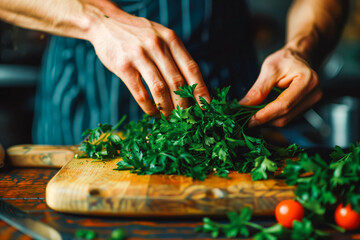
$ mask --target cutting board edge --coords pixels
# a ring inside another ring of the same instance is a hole
[[[119,198],[113,197],[106,198],[102,197],[85,196],[84,194],[81,196],[62,194],[62,201],[57,198],[54,201],[50,196],[61,195],[53,189],[46,187],[46,204],[52,209],[59,212],[80,214],[83,215],[110,216],[131,216],[135,217],[144,216],[216,216],[225,216],[228,211],[237,211],[243,207],[248,206],[252,207],[254,211],[254,215],[261,216],[268,216],[273,215],[277,203],[283,200],[294,198],[294,192],[295,188],[283,189],[273,189],[272,194],[277,195],[276,199],[272,198],[262,197],[255,199],[251,197],[243,198],[239,198],[238,203],[235,204],[236,198],[210,199],[213,204],[207,205],[205,200],[205,205],[200,201],[194,205],[194,200],[178,199],[169,200],[164,197],[136,197],[132,196]],[[120,201],[126,205],[132,206],[130,211],[124,211],[123,208],[116,210],[112,210],[112,202]],[[165,210],[154,211],[153,206],[158,204],[171,207],[165,207]],[[223,202],[231,202],[232,207],[218,207]],[[134,206],[134,202],[139,205],[143,206],[140,211]],[[77,200],[70,200],[72,199],[79,199]],[[175,205],[179,207],[172,207]]]

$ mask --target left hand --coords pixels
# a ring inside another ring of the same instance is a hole
[[[252,127],[266,123],[278,127],[282,127],[303,111],[309,108],[322,98],[322,91],[319,85],[319,79],[317,73],[309,66],[308,62],[295,51],[289,48],[284,47],[266,58],[262,66],[260,74],[257,80],[245,96],[239,103],[242,105],[257,105],[263,102],[274,86],[281,88],[286,88],[275,100],[271,102],[265,107],[257,112],[249,121],[249,126]]]

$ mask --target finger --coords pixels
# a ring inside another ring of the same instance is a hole
[[[156,106],[165,116],[169,116],[174,108],[167,84],[163,79],[159,71],[152,61],[146,56],[141,57],[136,60],[136,65],[141,75],[144,79],[147,84],[154,99]]]
[[[188,108],[188,102],[187,98],[182,98],[173,92],[179,90],[179,87],[185,85],[185,81],[183,77],[179,71],[168,48],[162,41],[159,37],[157,40],[154,40],[151,47],[152,51],[151,50],[152,57],[156,63],[156,65],[159,70],[169,89],[171,98],[174,105],[174,107],[179,106],[183,108]]]
[[[308,82],[311,77],[302,74],[295,77],[292,81],[288,88],[281,93],[277,98],[262,109],[257,112],[249,121],[249,126],[261,125],[272,120],[289,113],[292,108],[296,106],[300,100],[310,92],[313,87],[314,89],[314,84],[309,84]],[[313,82],[318,82],[317,77],[318,76],[314,76]]]
[[[273,87],[275,86],[276,82],[282,79],[284,77],[280,76],[279,77],[280,73],[277,69],[271,67],[267,67],[267,65],[263,65],[263,66],[260,73],[258,78],[255,82],[254,84],[247,93],[239,102],[240,105],[247,105],[252,106],[261,104],[266,98],[270,92]]]
[[[296,105],[294,109],[293,109],[287,114],[279,118],[269,122],[269,125],[272,125],[278,127],[282,127],[284,126],[297,116],[303,112],[308,109],[316,103],[321,99],[323,94],[321,88],[317,86],[311,93],[307,95],[307,97]]]
[[[159,112],[158,111],[150,98],[150,97],[141,79],[140,73],[133,68],[131,67],[126,69],[126,71],[122,71],[120,75],[120,77],[127,87],[133,96],[136,102],[137,102],[144,112],[150,115],[155,115]]]
[[[186,83],[189,85],[198,84],[194,91],[194,96],[197,101],[199,105],[201,105],[199,97],[203,97],[207,102],[210,102],[210,96],[207,88],[205,83],[203,79],[199,68],[197,64],[190,55],[186,49],[182,42],[176,34],[172,30],[167,30],[165,38],[169,43],[169,49],[172,56],[182,75],[185,79]]]

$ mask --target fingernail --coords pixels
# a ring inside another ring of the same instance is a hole
[[[239,101],[239,104],[244,105],[248,103],[249,103],[250,99],[247,97],[245,97]]]

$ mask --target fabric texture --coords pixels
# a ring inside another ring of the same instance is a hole
[[[50,39],[43,61],[42,74],[37,91],[33,132],[33,141],[37,144],[58,144],[65,145],[78,144],[82,139],[81,133],[88,128],[94,128],[99,122],[114,124],[124,115],[128,116],[127,120],[137,120],[144,114],[131,95],[123,82],[116,76],[106,69],[97,57],[93,47],[88,41],[55,36]],[[252,43],[249,17],[245,0],[230,0],[226,1],[216,0],[128,0],[126,1],[115,1],[120,8],[132,14],[150,19],[174,30],[183,41],[186,47],[199,66],[209,89],[231,85],[230,97],[240,99],[246,92],[256,78],[258,73],[256,54]]]

